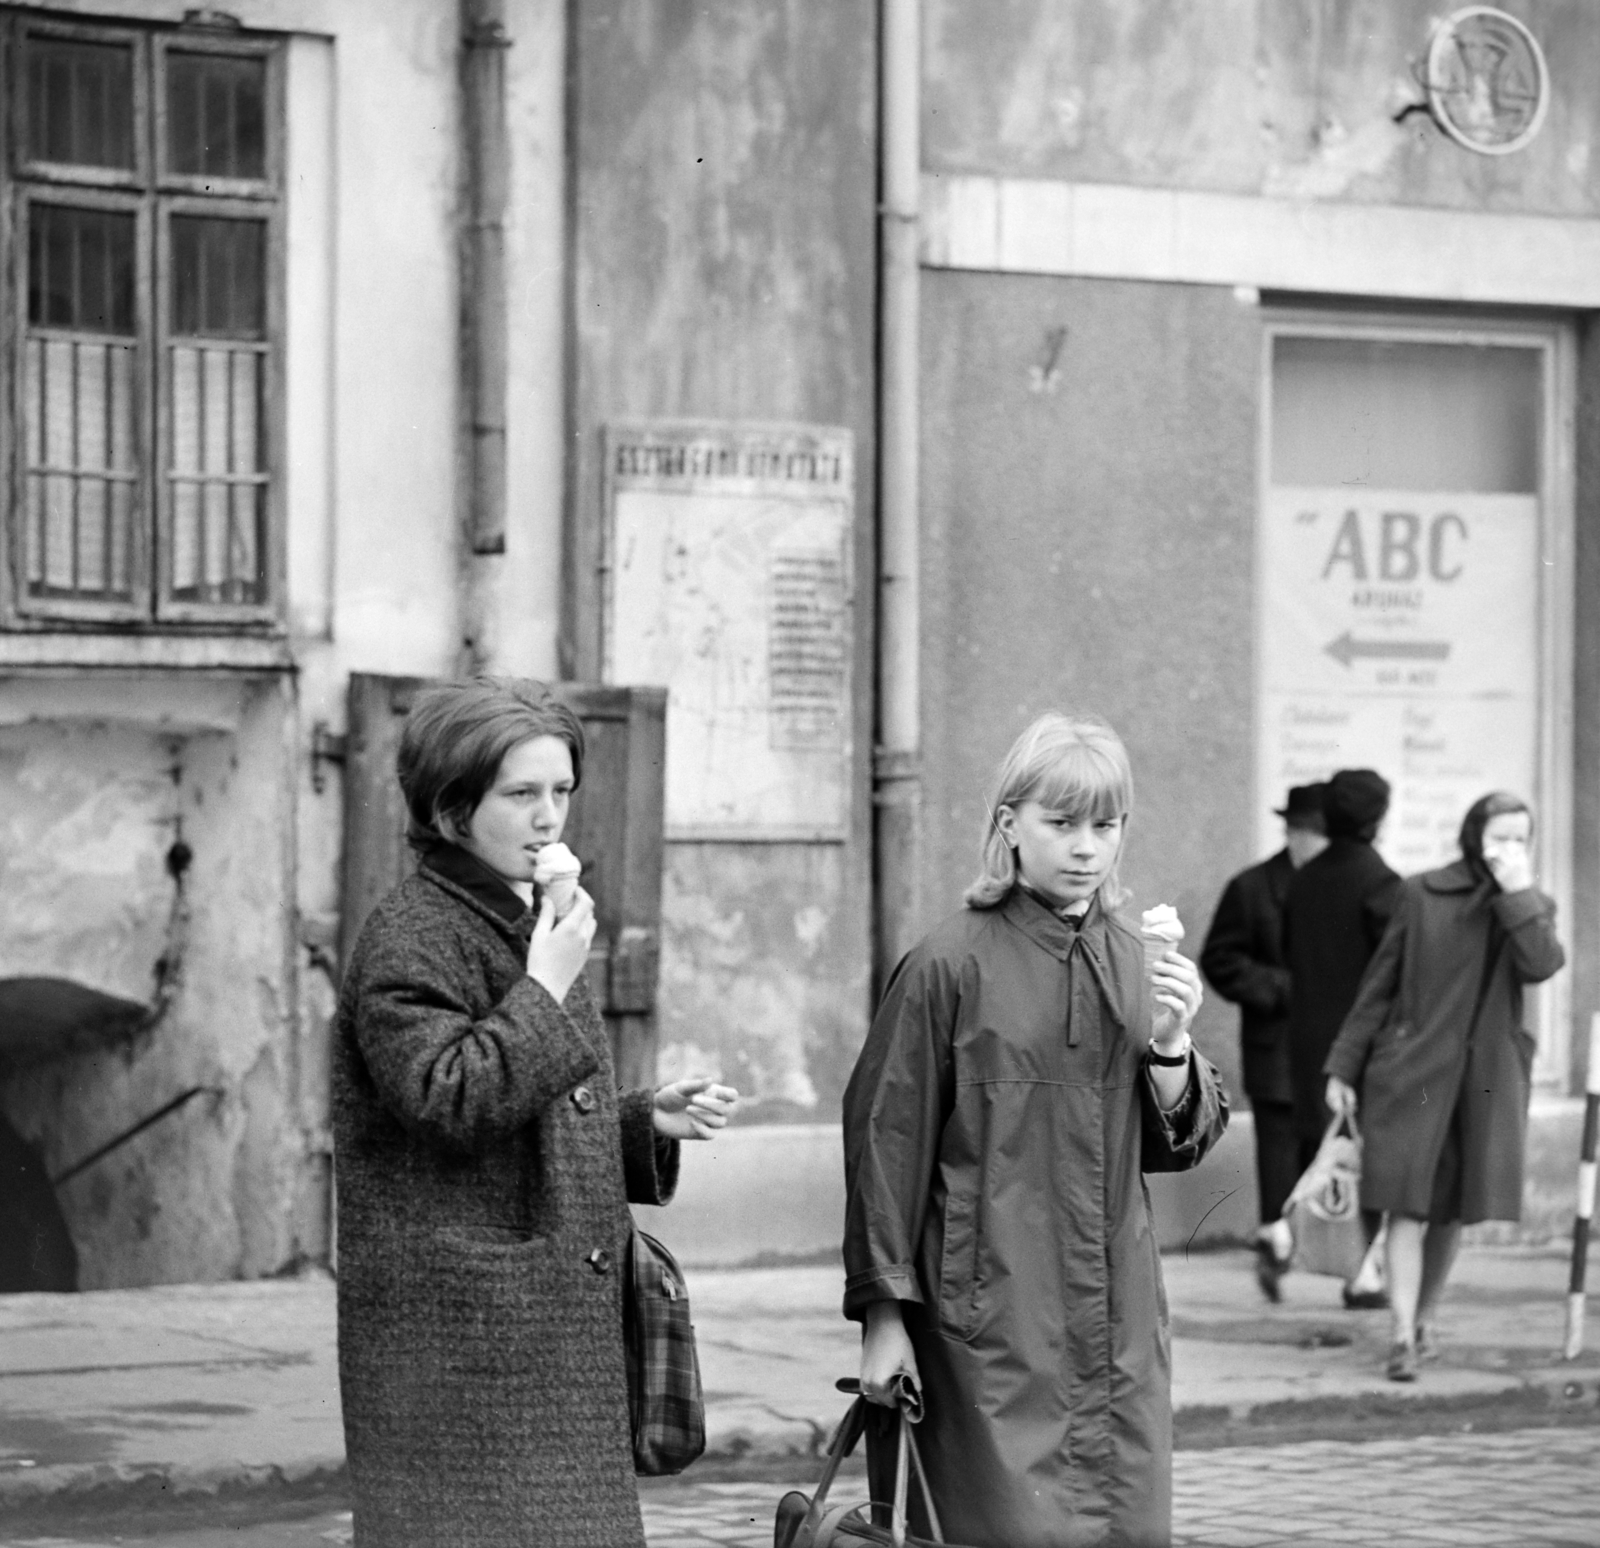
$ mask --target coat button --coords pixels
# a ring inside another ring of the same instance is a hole
[[[584,1085],[578,1085],[571,1094],[571,1102],[580,1113],[586,1114],[592,1112],[597,1104],[597,1100],[592,1090]]]
[[[597,1274],[605,1274],[609,1272],[612,1264],[612,1255],[608,1250],[601,1248],[596,1248],[589,1253],[585,1260]]]

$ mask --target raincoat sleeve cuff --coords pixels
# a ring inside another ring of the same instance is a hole
[[[1142,1070],[1140,1089],[1144,1115],[1143,1170],[1153,1172],[1186,1170],[1197,1164],[1226,1129],[1229,1114],[1227,1098],[1217,1070],[1196,1051],[1191,1056],[1190,1082],[1176,1107],[1162,1112],[1148,1065]]]
[[[1326,1059],[1322,1071],[1323,1077],[1336,1077],[1347,1085],[1355,1087],[1360,1084],[1363,1061],[1362,1052],[1349,1041],[1335,1041]]]
[[[620,1093],[619,1111],[626,1194],[629,1203],[659,1205],[668,1203],[676,1191],[680,1161],[680,1142],[657,1134],[654,1128],[654,1092],[648,1088]]]
[[[921,1303],[924,1299],[912,1267],[908,1264],[869,1269],[848,1276],[843,1303],[843,1315],[850,1320],[864,1320],[867,1308],[874,1303],[887,1300]]]

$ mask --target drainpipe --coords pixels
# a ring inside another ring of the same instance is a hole
[[[918,386],[920,117],[920,0],[883,0],[881,15],[880,110],[881,201],[879,215],[880,317],[879,399],[878,736],[874,762],[874,975],[876,991],[919,934],[916,902],[920,866],[921,748],[919,654],[919,415]]]
[[[506,101],[506,52],[510,45],[504,23],[505,0],[461,0],[464,170],[465,182],[461,227],[461,370],[464,521],[462,564],[462,669],[472,673],[494,666],[499,571],[506,544],[506,456],[507,296],[505,262],[505,224],[509,179],[509,152]]]

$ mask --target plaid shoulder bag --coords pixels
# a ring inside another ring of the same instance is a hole
[[[635,1227],[630,1236],[624,1280],[624,1337],[627,1365],[631,1432],[636,1474],[651,1476],[677,1474],[704,1453],[706,1442],[704,1401],[687,1292],[680,1268],[671,1253],[657,1240]]]

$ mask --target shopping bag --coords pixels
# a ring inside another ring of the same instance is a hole
[[[912,1431],[922,1412],[920,1395],[907,1377],[898,1379],[899,1447],[890,1527],[885,1528],[871,1523],[871,1503],[829,1505],[828,1497],[840,1464],[854,1449],[866,1428],[867,1400],[858,1395],[831,1439],[821,1479],[811,1498],[796,1490],[785,1495],[778,1504],[774,1532],[775,1548],[845,1548],[848,1544],[869,1543],[891,1548],[957,1548],[946,1543]],[[907,1507],[910,1475],[914,1472],[921,1489],[932,1537],[909,1535]],[[850,1378],[836,1384],[841,1391],[859,1393],[859,1383]]]
[[[687,1293],[681,1271],[673,1255],[654,1238],[635,1227],[627,1250],[624,1278],[624,1338],[635,1471],[640,1475],[659,1476],[679,1473],[704,1452],[706,1439],[703,1393]]]
[[[1294,1239],[1293,1262],[1305,1271],[1352,1280],[1360,1270],[1368,1248],[1362,1224],[1359,1198],[1361,1139],[1353,1115],[1336,1115],[1330,1122],[1312,1162],[1293,1189],[1283,1212]]]

